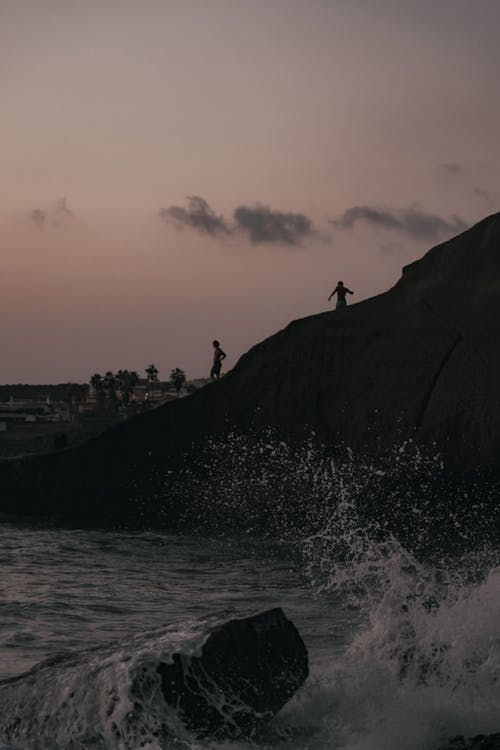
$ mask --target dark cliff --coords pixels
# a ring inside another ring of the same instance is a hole
[[[272,426],[286,438],[299,438],[311,429],[330,446],[346,445],[355,451],[380,452],[409,437],[427,446],[435,445],[451,468],[482,469],[498,462],[500,440],[500,214],[494,214],[455,238],[430,250],[422,259],[406,267],[400,281],[387,292],[338,312],[334,311],[299,320],[248,351],[227,376],[193,395],[126,422],[78,448],[53,455],[0,465],[0,511],[15,513],[60,512],[70,516],[84,501],[96,516],[105,511],[111,517],[119,514],[125,500],[145,492],[144,480],[156,471],[175,470],[179,457],[209,435],[220,434],[234,427],[242,431]]]

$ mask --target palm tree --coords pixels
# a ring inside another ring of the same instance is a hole
[[[146,368],[147,379],[149,383],[157,383],[158,381],[158,375],[159,371],[153,363]]]
[[[186,381],[186,376],[184,371],[180,368],[176,368],[171,371],[170,380],[175,388],[177,395],[177,399],[181,390]]]
[[[126,400],[126,406],[130,405],[130,397],[134,391],[134,388],[139,384],[140,380],[138,373],[135,371],[127,371],[127,377]]]
[[[103,385],[108,395],[108,408],[111,413],[116,413],[117,409],[117,402],[116,391],[117,381],[116,377],[112,371],[107,371],[104,376],[103,381]]]
[[[121,369],[116,372],[115,379],[116,385],[119,389],[123,389],[123,388],[126,384],[128,372],[127,370],[121,370]]]
[[[104,376],[103,379],[103,386],[108,389],[108,388],[117,386],[116,385],[116,377],[112,371],[107,371]]]
[[[116,374],[116,382],[121,394],[122,403],[126,408],[130,403],[130,397],[134,388],[139,382],[139,377],[137,373],[138,372],[125,370],[119,370]]]
[[[105,409],[105,403],[104,382],[102,377],[99,373],[95,373],[90,380],[91,385],[94,389],[96,402],[96,408],[98,412],[102,413]]]
[[[140,380],[138,373],[135,371],[130,371],[129,374],[130,383],[131,387],[134,387],[139,384]]]
[[[101,388],[102,388],[102,376],[98,373],[93,374],[90,379],[90,383],[96,392],[97,391]]]

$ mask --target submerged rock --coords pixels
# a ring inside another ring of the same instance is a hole
[[[203,647],[199,656],[187,656],[180,653],[173,654],[173,663],[161,663],[158,669],[163,694],[168,704],[175,708],[189,730],[200,736],[232,737],[242,735],[250,735],[279,711],[308,677],[308,654],[301,637],[294,625],[286,618],[281,609],[277,608],[252,617],[232,620],[212,630]]]
[[[500,733],[494,733],[496,734],[484,735],[478,735],[472,738],[467,739],[462,736],[457,736],[448,744],[439,749],[442,750],[500,750]]]

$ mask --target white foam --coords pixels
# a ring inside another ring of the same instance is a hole
[[[181,632],[163,629],[127,641],[115,648],[100,648],[82,655],[44,662],[26,674],[0,683],[0,702],[2,709],[2,734],[7,740],[33,750],[130,750],[147,747],[151,750],[159,750],[173,737],[188,736],[174,712],[167,705],[163,698],[157,668],[159,661],[171,661],[172,654],[181,648],[184,654],[199,654],[206,636],[206,627],[193,623]]]

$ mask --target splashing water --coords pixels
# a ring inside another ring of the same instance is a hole
[[[435,545],[440,543],[430,487],[443,468],[439,457],[425,457],[412,443],[401,446],[382,463],[356,458],[347,450],[345,461],[332,461],[311,440],[297,449],[270,437],[251,443],[236,434],[225,444],[210,443],[205,466],[208,470],[199,484],[192,474],[193,494],[201,501],[196,510],[200,525],[213,524],[221,531],[232,527],[271,535],[280,540],[292,538],[302,558],[304,574],[319,595],[354,612],[358,625],[346,651],[319,667],[309,686],[285,713],[286,719],[303,729],[315,725],[307,747],[353,750],[419,749],[434,748],[457,734],[471,735],[499,731],[500,680],[500,574],[498,550],[488,544],[454,557],[448,545],[433,556],[439,561],[432,564],[416,556],[379,522],[376,513],[365,514],[367,494],[376,508],[378,488],[389,478],[394,511],[404,506],[417,549],[433,532]],[[467,539],[474,521],[467,508],[462,518],[459,511],[445,504],[440,520],[455,532],[458,539]],[[479,490],[473,488],[476,515],[488,512],[492,500],[478,497]],[[398,483],[403,479],[407,497],[398,496]],[[209,507],[211,519],[205,517]]]
[[[276,539],[301,539],[307,529],[322,527],[345,494],[354,497],[372,489],[387,473],[386,469],[375,464],[372,459],[357,456],[355,460],[349,448],[342,460],[333,460],[317,442],[313,433],[299,445],[292,445],[276,438],[272,429],[265,433],[253,438],[233,432],[218,440],[212,438],[195,450],[182,470],[173,478],[167,476],[163,481],[163,493],[161,497],[166,506],[165,515],[168,521],[171,508],[180,507],[179,525],[202,532],[259,534]],[[436,459],[425,461],[415,448],[410,457],[401,455],[401,451],[390,457],[391,475],[394,479],[411,466],[415,475],[427,475],[437,468]]]
[[[320,723],[322,727],[316,747],[332,746],[352,750],[377,750],[390,747],[413,750],[439,747],[441,742],[459,733],[467,736],[498,731],[500,648],[500,568],[492,569],[481,584],[464,585],[460,578],[418,565],[396,546],[391,549],[380,548],[380,558],[373,556],[373,563],[348,572],[343,568],[338,580],[332,573],[331,586],[338,586],[359,602],[361,623],[346,651],[321,670],[303,709],[307,715],[315,711],[314,704],[322,705]]]
[[[366,524],[349,487],[343,482],[337,504],[331,511],[323,529],[303,540],[302,549],[306,573],[319,593],[333,597],[357,611],[360,625],[342,656],[326,667],[319,677],[315,688],[327,703],[325,729],[317,747],[326,746],[326,735],[335,738],[330,746],[354,750],[380,750],[393,747],[408,750],[430,749],[458,734],[492,733],[499,730],[498,706],[500,702],[500,573],[498,553],[490,549],[455,558],[447,556],[437,566],[419,560],[393,536],[381,534],[376,524]]]
[[[160,657],[168,658],[176,633],[155,632],[68,663],[41,666],[28,678],[0,683],[2,738],[27,750],[105,750],[160,750],[171,747],[236,749],[284,747],[296,750],[432,750],[459,733],[466,736],[500,731],[500,554],[494,545],[471,548],[454,555],[448,543],[439,549],[443,528],[436,528],[435,498],[429,489],[442,470],[439,458],[422,456],[416,447],[407,444],[379,463],[346,452],[343,460],[333,460],[311,440],[292,447],[269,434],[256,441],[234,434],[223,440],[208,442],[199,461],[186,466],[180,476],[165,478],[163,497],[179,507],[179,525],[203,533],[268,537],[300,565],[303,582],[313,590],[325,635],[320,652],[312,654],[313,670],[308,684],[252,743],[195,741],[159,699],[151,665]],[[444,504],[441,516],[460,539],[467,538],[471,518]],[[472,501],[478,513],[486,513],[492,500],[477,496]],[[385,523],[392,511],[406,525],[400,539],[397,525]],[[430,558],[421,554],[431,536],[436,554]],[[194,628],[193,649],[201,643]],[[182,636],[195,627],[186,623]]]
[[[156,671],[159,661],[169,662],[176,649],[181,645],[185,654],[198,654],[205,639],[200,624],[187,624],[185,630],[175,631],[164,629],[131,639],[114,647],[101,647],[80,656],[61,656],[44,661],[26,674],[0,682],[0,698],[2,709],[2,736],[11,741],[32,748],[63,748],[67,750],[121,750],[143,747],[151,750],[167,746],[174,737],[181,738],[187,735],[174,711],[167,705],[161,694],[160,679]]]

